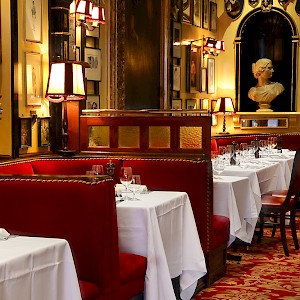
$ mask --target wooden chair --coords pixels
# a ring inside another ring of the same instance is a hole
[[[285,255],[289,257],[289,252],[286,239],[286,221],[287,213],[289,212],[290,225],[292,233],[295,249],[299,250],[299,245],[297,237],[295,219],[296,211],[300,193],[300,149],[298,149],[295,156],[293,166],[289,188],[285,197],[284,195],[284,191],[282,191],[282,197],[278,190],[275,197],[275,192],[263,195],[262,196],[262,208],[260,214],[260,227],[258,241],[259,243],[263,235],[263,232],[265,217],[273,217],[276,222],[279,216],[279,223],[281,236],[281,240],[284,250]],[[273,225],[273,236],[275,232],[276,225]]]

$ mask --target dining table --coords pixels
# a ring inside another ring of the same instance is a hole
[[[71,251],[68,242],[64,239],[21,236],[10,236],[6,239],[0,239],[0,299],[5,300],[81,300],[81,296],[75,267]]]
[[[145,290],[144,292],[145,300],[176,300],[175,294],[172,283],[172,278],[177,278],[179,275],[180,289],[180,296],[182,300],[186,300],[191,299],[195,291],[197,285],[197,281],[207,273],[205,260],[196,226],[192,209],[188,195],[184,192],[162,191],[151,191],[137,195],[138,201],[130,200],[117,202],[117,213],[120,251],[132,253],[147,257],[147,267],[145,281]]]

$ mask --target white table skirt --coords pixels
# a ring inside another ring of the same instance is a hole
[[[66,240],[60,239],[29,237],[19,236],[10,238],[4,241],[0,239],[0,300],[7,300],[81,300],[79,285],[73,259],[69,245]]]
[[[201,246],[190,202],[187,194],[182,192],[170,192],[154,191],[147,194],[137,195],[142,200],[134,201],[125,201],[117,205],[118,224],[119,232],[119,246],[121,251],[142,255],[147,257],[147,267],[145,283],[145,300],[169,300],[176,299],[172,285],[171,279],[180,275],[181,299],[191,299],[195,290],[198,279],[202,277],[206,274],[206,268],[204,256]]]
[[[213,192],[213,200],[214,214],[226,216],[230,219],[230,239],[228,243],[228,247],[236,238],[248,243],[251,243],[261,207],[261,200],[253,193],[248,177],[226,176],[220,176],[214,179]]]

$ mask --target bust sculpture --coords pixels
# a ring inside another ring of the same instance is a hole
[[[266,58],[260,58],[257,62],[252,64],[252,71],[254,76],[258,81],[255,87],[250,88],[248,92],[248,97],[259,104],[259,109],[256,111],[273,111],[269,108],[271,107],[270,103],[279,95],[283,93],[284,89],[283,85],[277,82],[272,82],[271,79],[274,71],[272,61]]]

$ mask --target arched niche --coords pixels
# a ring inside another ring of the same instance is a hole
[[[274,72],[272,81],[282,83],[285,89],[284,93],[279,96],[271,102],[271,107],[274,112],[292,112],[296,111],[296,102],[295,98],[296,92],[296,80],[297,50],[299,38],[295,24],[291,17],[284,11],[275,7],[269,12],[264,12],[259,8],[252,11],[244,17],[239,26],[235,40],[236,46],[236,95],[238,110],[244,112],[255,112],[258,108],[258,104],[247,97],[250,88],[256,85],[257,81],[253,76],[252,71],[252,63],[256,62],[259,58],[266,57],[273,61]]]

